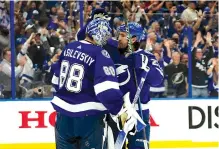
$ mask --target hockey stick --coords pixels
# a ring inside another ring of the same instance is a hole
[[[137,77],[136,72],[134,67],[133,69],[135,84],[137,88],[137,89],[132,105],[134,108],[137,102],[138,102],[139,111],[140,113],[141,119],[143,119],[142,107],[141,106],[140,94],[144,84],[146,77],[147,77],[148,69],[146,70],[144,75],[143,76],[140,81],[140,82],[139,86],[137,82]],[[131,52],[133,53],[134,51],[132,47],[131,35],[130,34],[128,26],[128,21],[125,12],[126,12],[123,8],[123,14],[125,21],[126,31],[128,40],[128,44],[129,52]],[[123,131],[121,131],[118,136],[115,144],[115,148],[117,149],[121,149],[125,141],[127,135],[128,134]],[[137,126],[137,129],[139,129],[139,131],[143,129],[144,144],[144,148],[147,149],[148,149],[146,134],[145,128],[144,128],[145,126],[140,123],[137,123],[141,125]],[[122,110],[121,113],[123,113]],[[125,109],[124,110],[125,112]]]

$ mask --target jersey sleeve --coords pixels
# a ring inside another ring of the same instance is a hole
[[[163,82],[164,74],[163,76],[163,71],[158,62],[153,54],[147,53],[135,53],[134,55],[135,69],[142,69],[142,76],[144,76],[145,70],[144,72],[144,67],[149,67],[150,69],[148,73],[147,71],[146,81],[149,85],[155,87],[159,85]]]
[[[122,94],[119,88],[119,86],[118,81],[116,76],[114,64],[107,51],[105,50],[103,50],[97,54],[96,57],[95,67],[94,76],[94,87],[95,93],[99,101],[108,109],[110,113],[115,115],[121,110],[123,103]]]
[[[51,71],[54,72],[53,75],[51,83],[52,83],[53,87],[55,90],[55,92],[57,92],[59,88],[59,80],[60,72],[61,64],[63,56],[65,49],[64,49],[61,54],[59,60],[55,63],[51,65]]]

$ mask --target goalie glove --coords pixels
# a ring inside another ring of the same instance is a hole
[[[117,123],[117,126],[120,131],[122,130],[126,133],[129,133],[130,135],[134,135],[137,133],[135,132],[140,132],[146,125],[135,109],[131,107],[132,108],[127,108],[127,110],[118,117],[122,120],[119,120],[120,123]]]
[[[123,97],[124,103],[122,108],[118,114],[116,116],[112,115],[111,116],[113,120],[117,123],[117,126],[120,132],[121,131],[130,132],[129,134],[131,135],[135,135],[136,131],[138,132],[142,130],[146,125],[141,118],[132,104],[131,104],[129,96],[130,93],[128,91]]]
[[[129,129],[128,128],[131,130],[134,127],[130,128],[132,124],[133,126],[134,122],[134,119],[132,117],[132,109],[129,97],[130,93],[129,92],[127,93],[123,96],[124,103],[123,105],[123,109],[119,112],[118,117],[118,121],[117,126],[120,131],[124,129],[123,128]],[[126,123],[126,127],[125,125]],[[122,112],[123,111],[125,112]],[[121,112],[123,113],[120,113]]]
[[[123,96],[124,103],[122,108],[119,113],[115,116],[113,116],[111,115],[113,119],[117,124],[117,126],[119,130],[119,131],[123,131],[122,130],[126,132],[127,133],[132,130],[133,134],[135,134],[136,130],[135,132],[136,128],[135,130],[137,124],[137,120],[136,118],[132,116],[134,111],[135,111],[134,106],[133,108],[130,102],[129,95],[130,93],[129,92],[127,93]]]

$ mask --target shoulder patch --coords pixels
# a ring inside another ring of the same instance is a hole
[[[110,58],[110,57],[109,53],[105,50],[102,50],[101,52],[103,56],[107,57],[105,58]]]

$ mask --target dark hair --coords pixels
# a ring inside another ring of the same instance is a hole
[[[42,27],[46,27],[49,22],[49,21],[47,17],[43,17],[41,18],[40,18],[39,22],[39,26]]]
[[[146,47],[146,41],[141,41],[140,44],[139,48],[141,49],[145,49]]]
[[[1,25],[0,26],[0,31],[3,36],[8,36],[9,34],[9,30],[5,27]]]
[[[12,50],[8,47],[6,47],[3,51],[2,55],[3,59],[4,57],[7,53],[9,51],[10,51]]]
[[[140,46],[140,42],[134,42],[133,45],[134,49],[137,50],[138,50]]]

